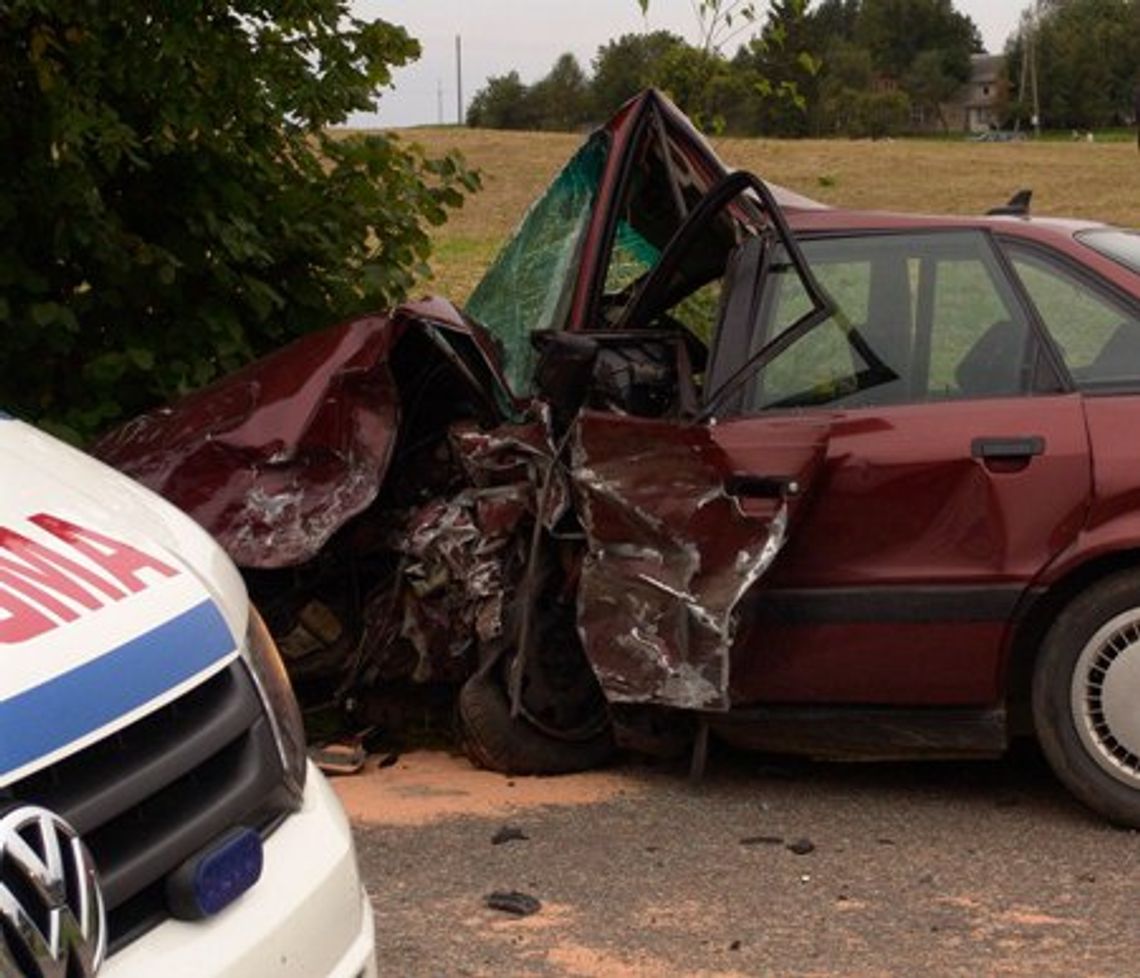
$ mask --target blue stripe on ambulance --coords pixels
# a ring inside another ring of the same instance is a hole
[[[59,749],[131,712],[205,670],[235,649],[234,638],[216,606],[207,600],[152,630],[71,671],[0,702],[0,773],[15,770]]]

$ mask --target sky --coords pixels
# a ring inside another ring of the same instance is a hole
[[[572,51],[587,72],[598,47],[621,34],[644,30],[668,29],[695,40],[695,20],[689,0],[650,0],[648,18],[643,18],[636,0],[351,0],[354,15],[368,19],[380,18],[403,26],[422,43],[423,53],[418,62],[395,73],[394,87],[381,94],[378,114],[355,116],[352,125],[395,127],[457,121],[455,36],[462,37],[463,93],[466,104],[487,79],[516,69],[527,84],[544,77],[560,54]],[[988,51],[1000,53],[1028,0],[955,0],[955,7],[975,20]]]

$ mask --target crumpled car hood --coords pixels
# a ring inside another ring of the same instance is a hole
[[[392,352],[410,326],[467,338],[481,354],[485,367],[504,392],[489,338],[474,329],[446,300],[434,299],[400,306],[390,313],[356,319],[304,337],[170,406],[147,413],[118,428],[94,446],[94,454],[169,499],[209,530],[239,565],[249,568],[280,568],[302,563],[316,555],[338,529],[376,500],[391,460],[402,411],[390,363]]]

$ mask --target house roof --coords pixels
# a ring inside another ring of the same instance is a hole
[[[976,84],[993,82],[998,80],[1003,72],[1005,61],[1005,56],[1000,54],[991,54],[985,53],[971,56],[971,81]]]

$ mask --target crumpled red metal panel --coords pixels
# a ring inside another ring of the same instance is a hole
[[[388,364],[393,350],[407,329],[434,327],[470,338],[495,382],[500,378],[490,340],[444,299],[431,299],[399,307],[390,314],[364,317],[308,335],[171,405],[140,416],[108,434],[93,447],[94,454],[174,502],[214,535],[239,566],[263,569],[293,566],[314,557],[337,530],[376,499],[391,458],[400,418],[399,391]]]
[[[526,518],[531,505],[531,486],[524,483],[488,489],[467,489],[449,498],[430,501],[415,512],[398,549],[403,553],[400,636],[410,641],[418,657],[413,680],[465,679],[474,663],[469,660],[465,669],[460,665],[478,642],[488,642],[500,636],[503,626],[503,610],[512,567],[516,572],[524,557],[522,539],[514,532]]]
[[[544,498],[530,506],[533,513],[541,504],[543,524],[549,528],[559,521],[570,505],[570,492],[564,468],[560,466],[551,467],[556,451],[552,438],[549,407],[538,400],[530,405],[533,419],[519,423],[507,423],[486,431],[471,422],[453,425],[450,435],[454,451],[470,482],[477,487],[501,486],[514,483],[525,483],[532,487],[534,493],[542,492]]]
[[[586,654],[610,702],[652,703],[687,709],[726,710],[730,707],[729,674],[738,603],[778,555],[787,530],[788,510],[784,499],[749,500],[747,512],[725,489],[731,463],[706,427],[586,412],[576,422],[572,479],[589,548],[580,575],[578,623]],[[770,475],[794,478],[817,467],[827,444],[824,430],[795,457],[783,450],[780,471]]]
[[[527,558],[527,546],[554,450],[550,437],[545,406],[534,404],[534,420],[503,424],[487,431],[468,421],[455,422],[447,433],[452,455],[465,474],[466,485],[454,494],[429,500],[412,510],[392,545],[401,556],[398,633],[417,652],[413,680],[465,679],[474,665],[470,653],[477,647],[501,638],[506,627],[506,609],[512,599]],[[556,522],[568,504],[569,489],[561,473],[551,481],[543,510],[544,523]],[[386,620],[375,615],[370,627],[378,636],[373,644],[385,641]]]
[[[366,317],[308,335],[170,406],[152,411],[111,432],[94,447],[95,454],[175,503],[215,536],[238,565],[256,568],[284,567],[304,561],[316,553],[345,520],[364,509],[375,498],[393,448],[399,417],[398,393],[386,361],[404,326],[392,316]]]

